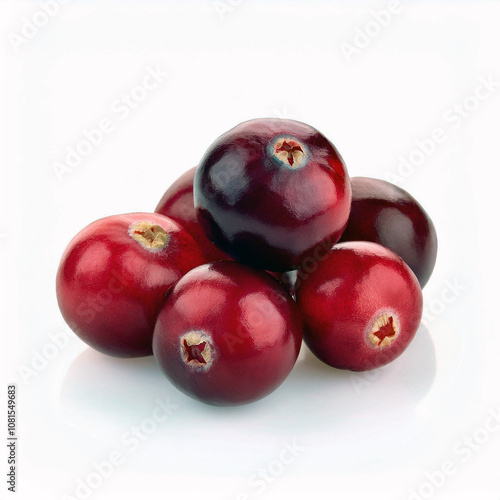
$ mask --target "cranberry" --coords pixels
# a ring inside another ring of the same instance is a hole
[[[349,242],[335,245],[325,260],[319,262],[315,271],[300,282],[297,288],[297,301],[304,318],[304,340],[313,353],[326,364],[338,368],[360,371],[376,368],[389,363],[402,353],[412,340],[419,326],[422,313],[422,293],[416,276],[400,257],[390,250],[373,242]]]
[[[210,239],[231,256],[253,266],[274,271],[284,271],[298,268],[307,258],[314,258],[320,246],[329,248],[338,241],[347,223],[351,199],[350,183],[343,160],[333,145],[319,132],[308,125],[291,120],[269,119],[258,119],[242,123],[218,138],[209,148],[196,171],[194,185],[194,200],[200,222]]]
[[[233,260],[229,256],[220,250],[208,239],[197,218],[193,200],[193,183],[196,167],[186,172],[174,182],[171,187],[167,189],[155,210],[156,212],[171,218],[187,230],[194,238],[206,257],[206,261],[229,260]],[[294,294],[295,275],[291,272],[283,272],[279,273],[271,272],[271,274],[281,282],[290,294]]]
[[[63,254],[57,274],[56,283],[57,298],[63,317],[82,340],[94,348],[106,354],[123,357],[152,355],[152,336],[157,313],[167,291],[182,275],[205,261],[193,238],[173,221],[159,214],[135,213],[103,218],[92,223],[77,234],[70,243]]]
[[[358,177],[351,180],[352,190],[352,204],[351,213],[347,227],[340,241],[370,241],[378,243],[390,249],[396,253],[406,262],[416,275],[423,289],[431,275],[435,264],[437,252],[437,236],[433,223],[421,205],[406,191],[386,181],[363,177]]]
[[[231,405],[247,403],[262,398],[278,387],[285,379],[293,367],[300,349],[302,330],[300,315],[296,304],[279,283],[266,272],[254,270],[237,262],[223,261],[203,265],[191,271],[178,281],[171,291],[159,314],[154,334],[153,347],[155,356],[165,374],[177,388],[189,395],[206,403],[217,405]]]
[[[217,248],[207,237],[198,221],[194,206],[193,195],[193,183],[196,167],[187,171],[174,182],[167,190],[164,194],[154,212],[159,213],[168,217],[175,221],[187,230],[193,237],[206,256],[207,261],[226,260],[230,258]]]

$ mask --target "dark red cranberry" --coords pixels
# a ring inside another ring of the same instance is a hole
[[[437,249],[437,235],[431,219],[419,203],[407,192],[401,188],[382,180],[363,177],[356,177],[351,179],[352,193],[352,206],[348,224],[342,236],[340,241],[370,241],[378,243],[390,249],[396,253],[406,262],[416,275],[423,289],[431,275],[436,261]]]
[[[217,248],[207,237],[197,218],[193,200],[193,181],[196,167],[186,172],[174,182],[170,188],[165,192],[155,211],[172,219],[186,229],[193,237],[205,255],[207,262],[222,260],[233,260],[229,256]],[[281,282],[292,296],[294,295],[294,289],[295,277],[294,272],[271,272],[271,274]]]
[[[304,340],[313,353],[322,361],[333,367],[358,371],[373,369],[389,363],[402,353],[412,340],[419,326],[422,313],[422,293],[416,276],[400,257],[390,250],[373,242],[350,242],[336,245],[325,260],[321,261],[315,271],[300,282],[297,288],[297,302],[302,313],[304,322]]]
[[[188,272],[172,289],[159,314],[154,334],[153,347],[155,356],[165,374],[178,389],[203,402],[215,405],[233,405],[246,403],[262,398],[277,388],[285,379],[294,365],[300,349],[302,330],[300,315],[294,301],[278,282],[266,272],[254,270],[237,262],[226,261],[207,264]]]
[[[231,258],[217,248],[207,237],[198,220],[194,206],[193,195],[193,183],[196,167],[187,171],[172,184],[164,194],[154,212],[167,216],[175,221],[187,230],[193,237],[206,256],[206,261],[227,260]]]
[[[294,270],[325,247],[329,248],[338,241],[347,223],[350,207],[351,195],[349,179],[342,159],[333,145],[319,132],[308,125],[291,120],[269,119],[258,119],[242,123],[217,139],[209,148],[196,171],[194,185],[194,200],[200,222],[208,236],[224,251],[236,259],[253,266],[274,271]]]
[[[68,245],[62,257],[57,274],[56,283],[57,299],[64,319],[81,339],[92,347],[106,354],[121,357],[132,357],[152,355],[152,337],[157,313],[167,291],[182,275],[205,261],[201,251],[187,231],[168,218],[158,214],[134,213],[103,218],[92,223],[77,234]]]

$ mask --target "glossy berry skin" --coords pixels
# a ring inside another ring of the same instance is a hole
[[[188,233],[173,221],[158,214],[135,213],[107,217],[91,223],[74,237],[64,252],[57,272],[56,285],[57,298],[62,315],[69,325],[82,340],[95,349],[106,354],[119,357],[138,357],[152,354],[152,337],[157,314],[167,291],[182,275],[205,261],[201,251]]]
[[[193,237],[205,255],[207,262],[219,260],[228,260],[230,257],[217,248],[207,237],[198,220],[194,206],[193,193],[193,183],[196,167],[194,167],[183,174],[167,189],[154,211],[170,218],[186,229]]]
[[[329,248],[338,241],[347,223],[351,199],[350,183],[344,163],[336,149],[320,132],[306,124],[290,120],[270,119],[258,119],[242,123],[221,136],[210,146],[196,171],[194,183],[194,200],[199,220],[210,240],[231,256],[252,266],[273,271],[297,270],[307,259],[314,259],[318,249]]]
[[[437,235],[432,221],[421,205],[409,193],[397,186],[382,180],[363,177],[356,177],[351,179],[352,192],[352,206],[348,224],[342,236],[340,241],[370,241],[378,243],[390,249],[396,253],[406,262],[416,275],[422,288],[428,281],[432,273],[436,261],[437,251]]]
[[[321,360],[332,367],[357,371],[369,370],[385,365],[400,355],[413,339],[421,320],[423,299],[418,280],[402,259],[390,250],[373,242],[349,242],[336,245],[325,260],[321,261],[316,270],[297,286],[297,301],[304,320],[304,340],[313,353]]]
[[[204,254],[207,262],[222,260],[234,260],[216,247],[207,237],[197,218],[193,198],[193,183],[196,167],[187,171],[170,186],[164,194],[155,210],[155,212],[169,217],[187,230],[193,237]],[[292,296],[294,295],[294,285],[295,279],[294,272],[270,273],[281,282]]]
[[[279,283],[266,272],[254,270],[237,262],[227,261],[206,264],[187,273],[172,289],[159,314],[154,334],[153,346],[154,354],[164,373],[176,387],[193,398],[212,405],[237,405],[252,402],[269,394],[281,384],[292,369],[299,353],[302,336],[301,318],[296,304]]]

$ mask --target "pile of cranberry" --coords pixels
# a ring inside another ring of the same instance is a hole
[[[437,239],[433,224],[419,203],[405,191],[385,181],[368,178],[349,178],[344,162],[332,143],[313,127],[292,120],[261,119],[244,122],[219,137],[208,149],[198,167],[183,174],[166,192],[154,212],[110,216],[92,223],[76,235],[64,252],[57,274],[57,298],[63,317],[80,338],[90,346],[109,355],[123,357],[154,356],[170,381],[186,394],[213,405],[243,404],[260,399],[278,387],[293,369],[303,340],[315,356],[332,367],[357,371],[373,369],[391,362],[407,348],[418,330],[422,313],[422,288],[429,279],[436,261]]]

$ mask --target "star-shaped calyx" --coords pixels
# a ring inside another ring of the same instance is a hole
[[[190,361],[196,361],[202,364],[206,364],[206,360],[204,358],[202,354],[206,346],[206,342],[202,342],[197,344],[188,345],[187,341],[184,338],[184,347],[188,356],[186,360],[189,364]]]
[[[213,346],[213,342],[210,335],[207,332],[195,330],[183,334],[180,339],[180,354],[184,364],[192,369],[201,370],[203,371],[208,369],[212,364],[214,360],[215,351]]]
[[[284,136],[286,137],[280,136],[272,142],[271,153],[275,159],[281,164],[285,164],[289,168],[294,170],[303,167],[307,160],[307,148],[299,141],[292,137]]]
[[[399,323],[393,314],[382,313],[375,319],[369,335],[370,340],[374,347],[385,347],[391,344],[395,340],[399,333],[400,329]]]

